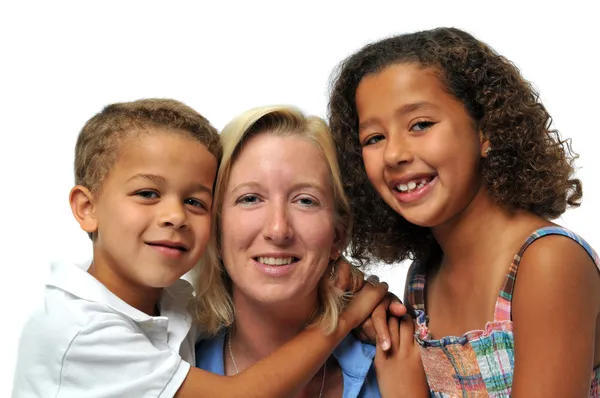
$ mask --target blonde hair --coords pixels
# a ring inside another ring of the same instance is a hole
[[[223,154],[216,183],[213,205],[212,241],[200,265],[197,283],[197,304],[196,313],[203,332],[213,335],[223,328],[231,325],[234,320],[234,309],[231,296],[232,286],[221,259],[217,258],[214,248],[220,246],[221,232],[220,223],[223,200],[229,181],[232,167],[243,148],[244,143],[253,136],[261,134],[269,134],[282,137],[299,137],[309,140],[321,152],[330,172],[335,208],[335,229],[340,241],[338,249],[342,251],[347,246],[351,225],[351,215],[349,203],[344,193],[335,145],[328,127],[323,119],[313,116],[305,116],[299,109],[288,106],[271,106],[252,109],[243,113],[231,121],[224,129],[221,134]],[[326,271],[319,284],[319,307],[311,323],[321,327],[328,332],[332,332],[337,326],[339,315],[347,298],[339,289],[335,288]]]

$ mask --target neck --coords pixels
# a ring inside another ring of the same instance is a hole
[[[269,304],[253,301],[234,288],[233,293],[233,302],[235,310],[235,323],[230,333],[231,345],[239,370],[241,371],[267,356],[296,336],[306,325],[311,319],[317,306],[317,291],[312,292],[309,296],[294,298],[293,302]]]
[[[495,258],[504,249],[498,243],[501,236],[506,233],[511,222],[519,214],[507,210],[494,203],[490,197],[485,193],[485,188],[481,188],[475,196],[472,202],[460,213],[444,224],[432,228],[432,233],[443,251],[444,259],[444,266],[451,267],[462,264],[480,264],[491,258]]]
[[[150,288],[145,286],[141,286],[116,272],[112,267],[108,266],[109,262],[96,253],[94,253],[94,257],[92,265],[88,268],[88,273],[93,276],[100,282],[110,291],[131,306],[149,315],[154,316],[158,315],[156,308],[162,292],[162,288]]]

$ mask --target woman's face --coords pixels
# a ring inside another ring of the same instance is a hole
[[[298,137],[279,137],[264,133],[253,137],[244,144],[232,167],[222,206],[221,221],[221,252],[225,267],[233,282],[236,295],[241,295],[252,301],[268,304],[277,304],[317,297],[317,286],[335,250],[335,205],[330,175],[326,162],[316,146],[308,140]]]

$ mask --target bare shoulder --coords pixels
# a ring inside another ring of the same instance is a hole
[[[584,301],[588,303],[589,310],[597,312],[600,310],[600,274],[594,260],[583,246],[571,238],[561,235],[549,235],[540,238],[533,242],[524,252],[519,267],[517,280],[515,286],[515,301],[519,303],[519,296],[532,297],[530,296],[544,297],[547,304],[557,301],[564,303],[564,305],[580,303]]]

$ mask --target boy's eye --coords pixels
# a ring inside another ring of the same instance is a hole
[[[434,122],[428,121],[419,121],[411,126],[411,130],[413,131],[420,132],[425,131],[435,124]]]
[[[196,207],[203,209],[208,209],[205,203],[204,202],[197,199],[191,198],[187,199],[186,199],[184,203]]]
[[[157,192],[148,190],[144,190],[136,192],[136,195],[146,199],[155,199],[159,198],[159,196]]]

